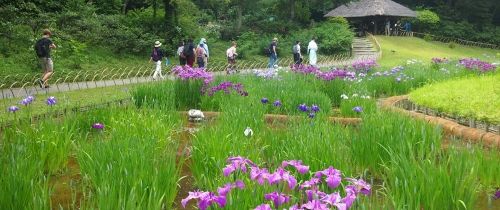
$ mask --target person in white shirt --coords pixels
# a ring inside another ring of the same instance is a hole
[[[309,61],[310,65],[315,66],[317,65],[317,53],[318,47],[316,41],[315,43],[316,38],[313,38],[309,43],[308,47]]]
[[[230,74],[234,72],[235,71],[236,57],[238,55],[236,51],[237,44],[234,40],[232,43],[232,46],[226,51],[226,55],[228,59],[228,63],[227,74]]]

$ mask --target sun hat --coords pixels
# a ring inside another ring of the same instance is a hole
[[[160,41],[156,41],[154,45],[156,47],[160,47],[162,45]]]
[[[273,41],[278,41],[278,38],[275,37],[274,39],[273,37]]]

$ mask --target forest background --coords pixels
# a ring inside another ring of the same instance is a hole
[[[238,42],[239,59],[248,60],[263,60],[265,50],[273,36],[280,39],[280,50],[284,56],[291,56],[292,43],[298,40],[302,41],[304,50],[312,36],[317,36],[321,54],[329,55],[347,52],[351,45],[354,30],[344,18],[324,19],[324,14],[350,0],[0,0],[0,70],[0,76],[17,73],[38,72],[36,56],[33,49],[34,42],[41,37],[41,29],[48,28],[53,31],[53,40],[59,47],[53,54],[56,71],[61,70],[80,71],[108,67],[120,67],[147,62],[154,41],[159,40],[163,43],[162,47],[172,61],[176,62],[174,55],[180,40],[193,36],[196,44],[203,37],[208,39],[212,61],[224,61],[225,51],[233,40]],[[500,45],[500,4],[493,0],[394,0],[419,12],[419,18],[409,19],[415,31],[451,37]]]

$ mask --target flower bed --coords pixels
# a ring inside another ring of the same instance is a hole
[[[432,80],[442,80],[456,76],[476,74],[467,70],[453,69],[450,74],[427,67],[413,64],[380,72],[357,73],[352,77],[336,76],[331,80],[318,77],[324,71],[308,74],[280,71],[277,76],[263,78],[255,75],[234,75],[207,80],[208,76],[195,77],[144,85],[135,89],[132,95],[134,106],[101,109],[85,113],[69,114],[59,119],[46,119],[34,125],[28,122],[7,127],[0,137],[0,162],[4,169],[0,173],[0,209],[45,209],[60,205],[64,208],[99,209],[179,209],[185,208],[266,209],[274,208],[301,209],[424,209],[457,208],[482,209],[479,204],[489,202],[479,196],[487,193],[492,206],[500,202],[493,199],[500,182],[498,178],[500,153],[472,146],[466,151],[453,149],[441,150],[443,135],[440,128],[421,120],[378,109],[375,105],[379,96],[406,92],[429,81],[425,78],[432,74]],[[193,106],[218,112],[216,120],[199,124],[184,134],[183,121],[177,113]],[[361,118],[354,127],[332,122],[341,120],[331,117],[331,108],[339,108],[342,115]],[[56,108],[61,101],[55,100],[36,100],[29,106],[41,103],[48,107]],[[68,187],[70,191],[51,190],[62,183],[77,183]],[[14,117],[26,110],[21,106],[8,116]],[[68,171],[77,171],[77,176],[63,179]],[[69,170],[68,161],[73,159],[77,166]],[[75,194],[61,200],[61,194]],[[188,74],[205,75],[201,72],[195,73],[188,69]]]

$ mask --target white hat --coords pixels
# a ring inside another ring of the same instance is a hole
[[[156,47],[160,47],[162,45],[160,41],[156,41],[154,46]]]

